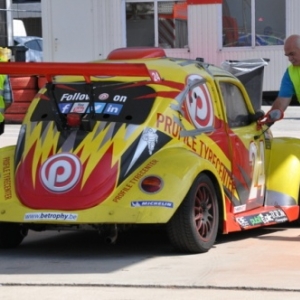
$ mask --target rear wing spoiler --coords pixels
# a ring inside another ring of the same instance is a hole
[[[0,62],[0,74],[14,75],[33,76],[31,75],[44,76],[50,84],[55,76],[83,76],[86,83],[91,83],[91,76],[98,77],[113,77],[117,76],[132,77],[147,77],[158,82],[157,71],[150,71],[145,64],[141,63],[52,63],[48,62],[38,63],[16,62]]]
[[[34,122],[45,121],[54,121],[57,127],[58,131],[80,128],[85,131],[92,131],[96,121],[115,122],[130,122],[134,124],[139,124],[144,121],[152,107],[155,97],[147,97],[142,101],[135,101],[136,96],[131,97],[131,90],[126,88],[127,82],[119,84],[117,92],[108,84],[103,85],[102,81],[91,80],[91,77],[112,78],[117,77],[115,76],[140,78],[144,81],[156,82],[161,80],[157,71],[148,69],[145,63],[105,63],[37,63],[15,62],[4,62],[0,64],[0,74],[27,76],[44,76],[48,82],[45,84],[46,92],[36,106],[29,119]],[[54,76],[79,76],[85,78],[77,82],[57,82]],[[149,94],[153,94],[153,90],[145,84],[138,87],[142,95]]]

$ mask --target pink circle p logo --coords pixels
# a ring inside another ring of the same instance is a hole
[[[63,193],[73,188],[77,183],[81,175],[82,167],[81,163],[78,157],[72,154],[68,153],[62,153],[53,156],[46,160],[42,166],[40,170],[40,176],[42,184],[50,191],[55,192],[59,192]]]

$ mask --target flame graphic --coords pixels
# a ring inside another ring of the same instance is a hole
[[[53,209],[74,210],[92,207],[101,203],[111,194],[115,187],[117,182],[118,168],[118,162],[113,163],[113,143],[107,143],[105,149],[100,149],[94,152],[87,149],[94,149],[91,144],[96,143],[100,144],[99,141],[95,142],[96,138],[88,145],[88,141],[84,141],[83,146],[77,148],[77,151],[70,152],[78,156],[82,164],[82,174],[77,184],[70,190],[63,193],[52,192],[46,189],[43,184],[39,175],[42,164],[50,157],[55,154],[55,142],[49,143],[49,136],[48,143],[44,143],[42,136],[32,143],[30,148],[24,153],[23,158],[16,171],[16,182],[17,192],[22,203],[29,207],[37,209]],[[53,133],[53,137],[56,137],[56,143],[58,138],[57,133]]]

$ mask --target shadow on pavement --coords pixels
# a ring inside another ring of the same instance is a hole
[[[195,254],[189,255],[181,253],[176,253],[169,242],[166,232],[163,226],[148,227],[140,228],[130,230],[121,234],[115,245],[107,244],[104,239],[100,237],[96,231],[52,232],[30,232],[21,245],[17,248],[13,249],[1,250],[0,255],[1,262],[0,269],[0,274],[14,275],[21,274],[107,274],[129,268],[133,265],[144,263],[148,260],[164,258],[167,260],[177,257],[181,260],[186,259],[193,255],[197,261],[204,259],[206,254]],[[273,234],[269,236],[270,234],[289,229],[283,225],[280,227],[267,227],[218,236],[217,240],[214,247],[218,252],[218,245],[241,241],[248,239],[275,239]],[[300,241],[299,236],[295,240]],[[209,251],[207,255],[211,254]]]

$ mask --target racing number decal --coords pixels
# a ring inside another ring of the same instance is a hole
[[[149,71],[150,73],[151,78],[154,82],[158,82],[161,81],[161,78],[159,74],[156,70],[151,70]]]
[[[69,153],[63,153],[52,156],[48,159],[42,166],[40,170],[40,178],[42,183],[47,190],[54,192],[65,192],[71,189],[75,186],[79,179],[81,175],[81,163],[77,156]]]
[[[250,143],[249,154],[249,162],[252,167],[253,172],[251,185],[249,195],[249,200],[261,199],[264,195],[265,183],[265,169],[264,146],[264,142],[260,141],[258,146],[256,143],[252,142]],[[259,145],[259,150],[258,148]]]

